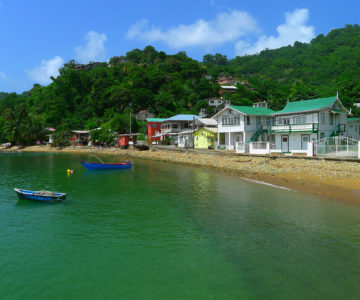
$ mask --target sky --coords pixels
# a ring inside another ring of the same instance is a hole
[[[220,53],[231,59],[238,55],[254,54],[266,49],[275,49],[283,46],[292,45],[295,41],[308,42],[319,34],[328,34],[332,29],[341,28],[348,24],[360,24],[360,1],[345,0],[339,1],[304,1],[214,0],[184,0],[180,1],[140,0],[125,1],[119,0],[64,0],[60,1],[38,0],[0,0],[0,92],[14,92],[21,93],[32,88],[33,84],[49,85],[51,76],[57,77],[59,69],[63,64],[73,59],[80,63],[87,63],[91,61],[106,61],[115,56],[121,56],[136,48],[142,49],[151,44],[158,50],[171,55],[184,50],[188,56],[201,61],[204,55]]]

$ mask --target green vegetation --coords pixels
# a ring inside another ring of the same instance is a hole
[[[360,116],[360,111],[352,104],[360,98],[360,26],[348,24],[345,28],[333,30],[327,36],[319,35],[308,44],[297,42],[293,45],[274,50],[265,50],[258,54],[240,57],[228,60],[226,56],[219,54],[206,54],[201,63],[188,57],[184,51],[174,55],[168,55],[149,46],[142,50],[136,49],[123,56],[111,58],[109,63],[92,64],[85,68],[79,68],[75,61],[68,62],[60,70],[60,75],[56,78],[52,78],[52,83],[45,87],[35,84],[32,89],[20,95],[0,93],[0,142],[8,142],[27,145],[45,134],[41,130],[35,134],[38,128],[49,127],[75,129],[85,129],[104,128],[103,132],[95,139],[105,144],[108,132],[130,133],[130,114],[146,109],[160,117],[168,117],[175,114],[184,113],[197,114],[201,108],[205,108],[210,116],[213,112],[202,99],[219,96],[220,85],[214,80],[221,76],[230,76],[239,80],[237,93],[225,94],[224,98],[231,100],[233,105],[246,105],[265,100],[273,110],[282,109],[288,99],[292,101],[320,97],[334,96],[338,90],[341,99],[347,108],[351,108],[355,116]],[[147,128],[132,116],[132,132],[144,132]],[[213,80],[206,79],[205,75],[212,75]]]

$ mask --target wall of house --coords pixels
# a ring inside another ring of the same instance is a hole
[[[195,148],[204,149],[208,149],[209,146],[213,148],[215,148],[215,142],[218,134],[210,132],[206,130],[202,130],[195,133],[194,134],[194,142]]]
[[[148,137],[150,138],[156,134],[157,132],[160,133],[161,133],[161,122],[148,122]]]
[[[289,123],[292,124],[301,124],[318,123],[318,113],[316,112],[312,113],[303,113],[295,114],[283,115],[279,115],[275,117],[275,124],[278,125],[284,124],[284,119],[289,119]]]
[[[332,113],[328,110],[318,112],[319,116],[319,139],[321,135],[322,137],[321,133],[323,133],[325,138],[329,137],[331,134],[336,128],[338,124],[347,124],[347,116],[345,113],[335,114]],[[331,126],[330,122],[331,124],[331,114],[333,115],[333,121]],[[324,119],[322,118],[322,114],[324,115]],[[325,122],[323,122],[324,120],[325,118]]]
[[[359,140],[360,138],[360,120],[355,120],[357,121],[348,122],[347,127],[346,136],[353,139]]]
[[[310,141],[314,141],[317,140],[317,134],[315,133],[293,133],[289,134],[283,133],[277,133],[279,134],[275,134],[275,149],[281,150],[282,148],[281,137],[285,135],[288,135],[289,137],[289,151],[294,150],[300,150],[302,149],[301,144],[301,136],[304,135],[310,135]]]
[[[228,109],[223,112],[223,113],[219,115],[217,119],[218,127],[218,131],[221,132],[239,132],[244,131],[244,115],[239,113],[237,113],[233,110],[232,109]],[[223,125],[223,118],[236,118],[234,117],[239,118],[239,125]],[[231,111],[231,113],[228,112]]]

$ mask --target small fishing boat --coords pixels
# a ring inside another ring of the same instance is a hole
[[[65,199],[66,197],[66,193],[61,193],[49,191],[35,191],[20,189],[14,188],[15,191],[20,199],[32,200],[36,201],[49,202],[57,202]]]
[[[107,163],[89,162],[81,161],[81,164],[88,170],[101,170],[120,169],[126,169],[131,168],[132,164],[133,163],[128,162],[122,163]]]

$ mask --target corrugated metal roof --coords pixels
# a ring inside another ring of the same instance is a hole
[[[360,118],[348,118],[347,121],[349,122],[360,121]]]
[[[284,109],[281,110],[274,113],[276,114],[282,114],[299,112],[303,112],[324,109],[332,106],[338,97],[334,96],[333,97],[321,98],[314,99],[308,100],[304,100],[293,102],[288,102],[284,108]]]
[[[166,119],[164,118],[147,118],[146,121],[149,122],[161,122]]]
[[[202,128],[201,128],[195,131],[194,133],[198,132],[202,130],[206,130],[213,133],[217,133],[218,129],[217,131],[217,128],[209,127],[204,127]]]
[[[244,106],[237,106],[231,105],[227,107],[229,107],[238,111],[242,112],[243,114],[250,115],[260,115],[258,116],[265,115],[270,115],[276,112],[268,108],[264,107],[260,107]]]
[[[176,115],[167,119],[163,120],[163,122],[172,121],[193,121],[195,118],[195,120],[201,117],[194,115],[178,114],[180,115]]]
[[[205,125],[206,126],[215,126],[217,125],[217,121],[215,119],[209,118],[201,118],[197,120],[196,120],[195,124],[199,124],[200,123]]]

